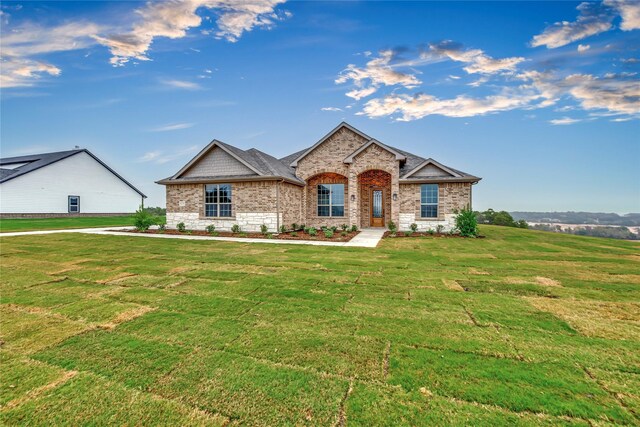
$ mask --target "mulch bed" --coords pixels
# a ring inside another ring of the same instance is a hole
[[[462,236],[458,234],[438,233],[416,232],[406,236],[404,232],[398,232],[394,235],[390,231],[386,231],[383,236],[383,238],[414,238],[419,237],[442,238],[468,238]],[[479,235],[475,238],[486,238],[483,235]]]
[[[177,230],[169,229],[163,231],[152,229],[142,232],[132,228],[127,230],[114,230],[134,233],[149,234],[184,235],[214,237],[254,238],[261,239],[268,239],[270,238],[258,232],[246,232],[236,233],[220,231],[213,235],[205,231],[197,230],[193,230],[182,232]],[[341,236],[342,230],[335,232],[332,238],[327,238],[320,229],[315,237],[301,230],[294,232],[298,235],[294,236],[289,232],[270,235],[272,240],[303,240],[320,241],[343,242],[348,242],[360,232],[358,231],[354,232],[348,231],[346,236]]]

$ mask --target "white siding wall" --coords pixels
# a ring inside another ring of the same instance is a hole
[[[80,196],[80,213],[119,213],[134,212],[142,202],[141,196],[130,187],[86,153],[82,152],[55,163],[11,180],[0,184],[0,213],[68,213],[68,208],[67,204],[69,195]]]

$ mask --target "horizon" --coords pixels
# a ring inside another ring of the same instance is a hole
[[[146,206],[164,206],[164,186],[153,183],[175,173],[214,138],[243,149],[255,148],[279,158],[312,145],[342,121],[387,144],[483,178],[473,189],[473,210],[492,209],[513,212],[575,212],[631,214],[640,212],[640,180],[637,173],[640,154],[640,84],[637,74],[640,63],[640,2],[577,2],[293,2],[257,0],[250,5],[221,5],[209,0],[195,0],[189,3],[99,2],[2,2],[0,17],[2,21],[1,158],[85,147],[147,195]]]

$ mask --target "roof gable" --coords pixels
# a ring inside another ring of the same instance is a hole
[[[226,161],[230,158],[235,160],[253,174],[260,175],[264,175],[256,166],[251,164],[237,152],[241,150],[223,143],[217,140],[214,140],[202,150],[174,175],[170,179],[175,179],[183,176],[188,171],[195,166],[201,161],[206,159],[210,152],[214,151],[214,149],[221,149],[224,155],[217,156],[218,159],[211,158],[211,160],[217,160]]]
[[[429,158],[403,176],[404,179],[411,178],[442,177],[448,177],[459,178],[463,176],[457,171],[446,166],[430,158]]]
[[[394,155],[397,161],[406,161],[406,156],[398,151],[374,139],[370,139],[369,141],[360,147],[344,159],[344,163],[352,163],[355,157],[359,154],[366,150],[366,149],[372,145],[376,145]]]
[[[80,153],[85,153],[139,194],[144,198],[148,197],[130,183],[87,149],[76,149],[67,151],[48,153],[30,155],[0,159],[0,167],[2,171],[0,174],[0,183],[3,183],[34,171]],[[10,166],[10,168],[2,168],[2,166]],[[14,165],[23,163],[17,167]]]
[[[291,167],[296,167],[299,161],[301,160],[313,151],[319,146],[340,130],[344,128],[348,129],[358,135],[367,140],[371,140],[372,138],[345,122],[341,122],[341,123],[313,145],[307,149],[294,159],[292,161],[290,164]]]
[[[202,156],[189,168],[180,176],[185,177],[225,176],[256,175],[256,172],[223,149],[218,146],[214,146]]]

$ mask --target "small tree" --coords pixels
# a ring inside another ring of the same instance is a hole
[[[265,224],[263,224],[260,226],[261,234],[266,235],[268,232],[268,226]]]
[[[231,228],[232,233],[240,233],[241,231],[241,227],[237,224],[233,224]]]
[[[134,224],[135,228],[139,231],[147,231],[152,225],[156,224],[155,218],[141,206],[135,213],[134,216]]]
[[[183,222],[181,222],[177,224],[177,230],[180,232],[185,232],[186,228],[185,223]]]
[[[413,233],[417,232],[418,228],[418,225],[416,223],[412,223],[410,226],[410,228]]]
[[[474,212],[468,208],[463,209],[456,215],[455,220],[456,227],[460,233],[461,236],[466,237],[475,237],[478,235],[477,224],[477,218]]]
[[[215,225],[213,224],[209,224],[211,225],[206,226],[206,231],[210,234],[212,235],[216,233],[215,229],[216,229]]]

